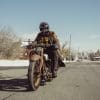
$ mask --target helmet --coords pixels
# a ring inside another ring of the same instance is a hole
[[[49,31],[49,24],[46,22],[41,22],[39,27],[40,31],[45,32]]]

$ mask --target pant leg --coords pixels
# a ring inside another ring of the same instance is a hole
[[[56,73],[54,72],[57,71],[58,67],[58,57],[57,50],[52,50],[48,52],[48,54],[50,58],[52,63],[51,70],[52,73]]]

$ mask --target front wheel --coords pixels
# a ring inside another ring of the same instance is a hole
[[[28,72],[28,76],[29,86],[30,90],[34,91],[38,89],[40,85],[41,79],[41,70],[40,72],[38,71],[40,63],[38,59],[38,61],[32,61],[34,62],[30,61]]]

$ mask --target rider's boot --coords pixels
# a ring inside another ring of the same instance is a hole
[[[44,86],[45,84],[46,86],[46,82],[45,75],[42,75],[41,77],[41,81],[40,85]]]

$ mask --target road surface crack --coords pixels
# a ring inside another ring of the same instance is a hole
[[[10,97],[16,94],[14,93],[11,94],[7,96],[0,100],[6,100]]]

